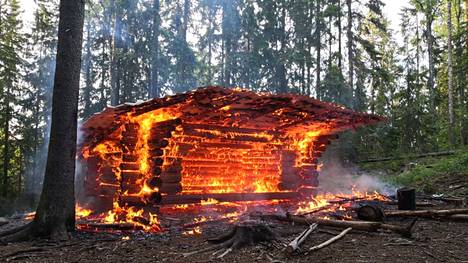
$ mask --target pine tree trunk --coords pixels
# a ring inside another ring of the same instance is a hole
[[[448,41],[448,98],[449,123],[448,131],[449,135],[449,141],[452,147],[455,145],[454,127],[454,123],[453,100],[453,77],[452,54],[452,21],[451,17],[452,13],[452,5],[451,0],[448,0],[447,3],[448,18],[447,19]]]
[[[114,28],[113,37],[113,43],[111,61],[111,105],[114,106],[120,104],[121,80],[121,76],[122,77],[120,72],[121,68],[122,44],[122,16],[121,7],[116,5],[115,0],[112,0],[113,9],[115,16]]]
[[[426,15],[426,28],[428,51],[429,76],[428,77],[428,88],[430,96],[430,109],[432,116],[430,117],[436,117],[435,114],[435,94],[434,79],[435,69],[433,51],[433,45],[432,22],[432,14],[428,12]]]
[[[154,14],[153,18],[152,33],[153,47],[150,49],[152,50],[151,55],[151,64],[150,89],[150,93],[149,98],[156,98],[160,97],[160,90],[158,81],[159,73],[159,45],[160,23],[161,19],[159,14],[160,10],[160,0],[154,0],[153,5],[153,10]]]
[[[323,94],[322,93],[320,77],[321,69],[321,1],[319,0],[317,1],[316,2],[316,16],[315,20],[316,26],[316,85],[317,95],[318,99],[322,99]]]
[[[341,8],[341,0],[338,0],[338,8],[339,12],[338,17],[338,65],[341,75],[343,75],[342,72],[342,30],[341,15],[342,17]]]
[[[11,116],[10,101],[10,88],[11,84],[6,82],[6,91],[4,95],[5,97],[5,109],[3,133],[4,133],[3,144],[3,178],[2,182],[3,190],[2,194],[6,197],[8,196],[8,176],[9,172],[10,154],[10,128],[9,128]]]
[[[349,68],[348,66],[349,82],[349,88],[352,95],[354,92],[354,75],[353,54],[353,45],[352,24],[352,1],[350,0],[346,0],[348,14],[347,15],[347,36],[348,40],[347,44],[348,48],[348,62]]]
[[[59,239],[68,238],[67,232],[73,231],[75,226],[74,182],[77,130],[77,119],[81,56],[84,16],[84,0],[60,0],[60,11],[56,65],[53,91],[51,132],[43,188],[36,214],[32,224],[32,235],[49,237]]]
[[[91,68],[92,64],[91,57],[91,46],[90,25],[88,20],[87,27],[87,38],[86,43],[85,66],[85,85],[83,97],[84,105],[83,113],[84,117],[86,117],[90,116],[91,112],[91,91],[93,88],[91,76]]]

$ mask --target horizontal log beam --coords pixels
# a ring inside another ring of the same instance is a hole
[[[206,200],[210,198],[215,199],[221,202],[247,201],[268,200],[291,199],[300,197],[297,192],[269,192],[267,193],[227,193],[205,194],[191,194],[169,195],[163,196],[162,199],[161,204],[180,204],[197,203],[201,203],[202,200]]]

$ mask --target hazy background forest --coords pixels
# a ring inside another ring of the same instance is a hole
[[[352,1],[348,0],[169,0],[87,0],[82,61],[82,79],[79,114],[82,120],[108,106],[168,95],[208,85],[238,86],[261,92],[297,93],[344,105],[355,110],[379,114],[389,118],[386,123],[341,136],[342,157],[353,160],[441,150],[460,147],[468,143],[467,105],[468,33],[468,0],[411,0],[398,13],[399,31],[392,30],[383,12],[384,2],[377,0]],[[22,22],[23,7],[18,0],[0,0],[0,197],[15,198],[25,193],[39,193],[46,157],[56,50],[58,19],[58,1],[35,0],[26,3],[34,6],[31,25]]]

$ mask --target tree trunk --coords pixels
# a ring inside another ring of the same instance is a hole
[[[461,121],[460,125],[461,125],[460,133],[461,141],[461,145],[468,145],[468,121],[467,123],[468,115],[468,103],[465,92],[466,86],[466,78],[464,74],[467,74],[462,70],[458,70],[461,72],[460,85],[460,93],[461,103],[460,107],[461,107],[462,116],[460,117]],[[464,25],[468,24],[468,0],[464,0],[464,21]],[[463,47],[468,46],[468,38],[463,39],[460,44]],[[466,53],[466,47],[462,53]],[[462,43],[463,40],[466,43]],[[457,8],[461,8],[460,6]]]
[[[113,37],[113,43],[111,61],[111,105],[114,106],[118,105],[120,102],[121,74],[120,74],[122,50],[122,16],[121,7],[116,5],[115,0],[112,0],[112,5],[114,10],[115,16],[114,28]]]
[[[352,1],[350,0],[346,0],[348,14],[347,15],[347,36],[348,40],[347,44],[348,48],[348,61],[349,69],[348,67],[349,81],[349,87],[352,95],[354,92],[354,88],[353,84],[354,80],[354,75],[353,54],[353,45],[352,24]]]
[[[429,10],[426,16],[426,28],[428,51],[428,59],[429,69],[428,86],[430,97],[430,110],[432,115],[435,119],[435,92],[434,81],[435,67],[434,65],[433,46],[432,21],[433,21],[432,14]],[[429,6],[428,9],[430,8]]]
[[[55,77],[53,91],[51,131],[45,175],[42,193],[35,217],[32,223],[32,235],[62,239],[67,237],[67,232],[74,230],[75,224],[74,183],[77,129],[77,119],[81,56],[84,16],[84,0],[60,0],[60,12]]]
[[[5,97],[5,104],[4,129],[3,131],[4,135],[3,146],[4,144],[3,155],[3,178],[2,182],[3,190],[2,194],[6,197],[8,194],[8,177],[10,158],[10,134],[9,127],[11,116],[10,102],[10,90],[11,84],[6,82],[6,91],[4,95]]]
[[[316,16],[315,20],[316,26],[316,85],[317,95],[318,99],[322,99],[323,93],[322,95],[322,90],[320,86],[321,84],[320,82],[321,65],[320,66],[321,60],[321,1],[319,0],[317,1],[316,2]]]
[[[447,20],[448,40],[448,100],[449,122],[448,132],[449,134],[449,141],[452,148],[455,145],[454,126],[453,98],[453,77],[452,54],[452,21],[451,17],[452,13],[452,5],[451,0],[447,0],[447,8],[448,16]]]
[[[91,56],[91,48],[90,23],[88,20],[87,27],[87,38],[86,43],[85,66],[85,85],[83,97],[84,105],[83,113],[84,117],[86,117],[90,116],[91,112],[91,91],[93,88],[91,76],[91,63],[92,65]]]
[[[338,0],[337,5],[338,3],[338,8],[339,12],[338,17],[338,64],[339,70],[342,76],[342,38],[341,40],[342,34],[342,30],[341,15],[342,17],[341,8],[341,0]]]
[[[159,70],[158,59],[159,61],[159,44],[160,24],[161,20],[159,12],[160,12],[160,0],[154,0],[153,5],[153,9],[154,15],[153,19],[152,32],[153,45],[151,55],[151,62],[150,91],[149,98],[156,98],[160,97],[160,89],[158,81],[159,74],[158,70]]]

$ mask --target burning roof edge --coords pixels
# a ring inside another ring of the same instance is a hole
[[[105,132],[120,124],[120,116],[131,113],[135,116],[159,109],[185,103],[193,107],[202,107],[206,110],[216,111],[220,108],[212,107],[213,103],[213,97],[217,99],[221,97],[226,98],[227,103],[218,105],[224,107],[234,105],[232,111],[255,110],[259,112],[258,119],[269,114],[271,118],[274,113],[270,112],[266,113],[265,108],[270,105],[272,109],[277,111],[282,109],[294,115],[296,119],[296,123],[283,124],[283,126],[274,126],[274,129],[288,127],[296,125],[302,121],[305,122],[310,121],[305,117],[301,117],[301,113],[309,118],[319,118],[321,113],[326,113],[325,118],[329,116],[334,116],[335,118],[344,117],[348,120],[347,124],[339,124],[332,132],[339,132],[350,127],[355,128],[367,124],[373,124],[385,120],[384,117],[372,114],[357,112],[346,108],[338,104],[321,101],[307,96],[294,94],[278,94],[258,93],[249,90],[237,88],[227,88],[219,86],[206,86],[185,93],[181,93],[161,98],[156,98],[141,102],[133,103],[127,103],[116,106],[111,106],[98,113],[96,113],[84,121],[81,128],[85,135],[84,142],[93,137],[101,137],[99,133]],[[255,109],[244,107],[238,109],[234,106],[240,103],[247,105],[261,105]],[[198,114],[200,118],[204,114]]]

